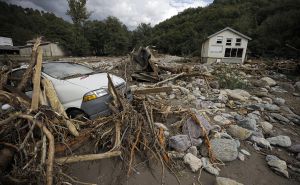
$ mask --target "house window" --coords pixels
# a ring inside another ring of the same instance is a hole
[[[223,40],[223,36],[217,36],[217,40],[216,43],[218,44],[222,44]]]
[[[235,45],[237,46],[241,46],[241,38],[236,38],[236,42]]]
[[[243,48],[226,48],[225,51],[224,57],[240,58],[242,58],[243,54]]]
[[[232,40],[232,38],[227,38],[226,41],[226,46],[231,46]]]

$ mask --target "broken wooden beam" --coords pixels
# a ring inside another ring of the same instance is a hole
[[[36,110],[37,110],[39,105],[40,91],[41,74],[42,64],[42,52],[43,52],[41,47],[38,47],[37,52],[37,57],[36,61],[35,70],[33,81],[33,91],[31,105],[31,110],[35,111]]]
[[[172,87],[167,86],[165,87],[160,87],[148,88],[138,89],[132,92],[135,94],[146,94],[157,93],[166,92],[170,92],[172,91]]]
[[[87,161],[91,161],[96,160],[108,158],[112,157],[116,157],[121,155],[121,151],[111,151],[107,152],[99,154],[95,154],[79,155],[65,157],[57,158],[56,157],[55,162],[56,162],[60,164],[71,163]]]

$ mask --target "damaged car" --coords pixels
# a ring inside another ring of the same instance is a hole
[[[108,91],[108,82],[107,73],[103,73],[95,71],[92,69],[80,64],[67,62],[55,61],[53,62],[44,62],[42,66],[42,78],[45,78],[51,81],[56,91],[58,97],[61,103],[64,107],[68,116],[71,118],[75,118],[79,116],[85,116],[86,118],[93,119],[99,116],[105,116],[111,114],[109,107],[109,103],[113,100]],[[117,76],[110,74],[110,76],[115,87],[120,93],[122,95],[130,100],[133,98],[130,90],[127,86],[125,80]],[[20,81],[28,66],[22,66],[13,70],[10,75],[10,80],[8,81],[8,85],[16,87]],[[25,89],[25,94],[30,97],[32,96],[32,84],[28,84]]]

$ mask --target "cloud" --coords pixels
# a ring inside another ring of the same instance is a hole
[[[109,16],[114,16],[121,20],[129,29],[133,29],[141,23],[150,23],[152,26],[177,14],[187,8],[194,7],[205,6],[212,2],[212,0],[87,0],[87,9],[92,12],[91,19],[102,20]],[[70,21],[70,18],[64,13],[68,10],[67,0],[4,0],[10,3],[19,5],[23,7],[32,8],[45,11],[52,12],[58,16]]]

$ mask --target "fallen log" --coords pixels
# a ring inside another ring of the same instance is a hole
[[[91,154],[74,156],[70,156],[66,157],[56,158],[55,161],[56,162],[60,164],[71,163],[87,161],[91,161],[96,160],[107,158],[119,156],[121,155],[121,151],[112,151],[108,152],[99,154]]]
[[[155,93],[168,92],[172,91],[172,87],[153,87],[155,88],[150,88],[138,89],[132,92],[135,94],[146,94]]]
[[[42,52],[43,52],[41,47],[38,47],[37,52],[37,58],[35,68],[35,72],[33,82],[33,90],[31,106],[31,110],[35,111],[36,110],[37,110],[39,105],[40,91],[41,74],[42,62]]]
[[[52,108],[57,112],[63,116],[64,116],[64,118],[68,119],[68,117],[64,109],[64,108],[60,102],[57,96],[56,92],[52,83],[48,79],[44,79],[43,78],[42,83],[45,89],[46,93],[46,95]],[[75,137],[79,136],[79,134],[75,126],[71,121],[67,120],[66,119],[65,123],[72,135],[77,136]]]

